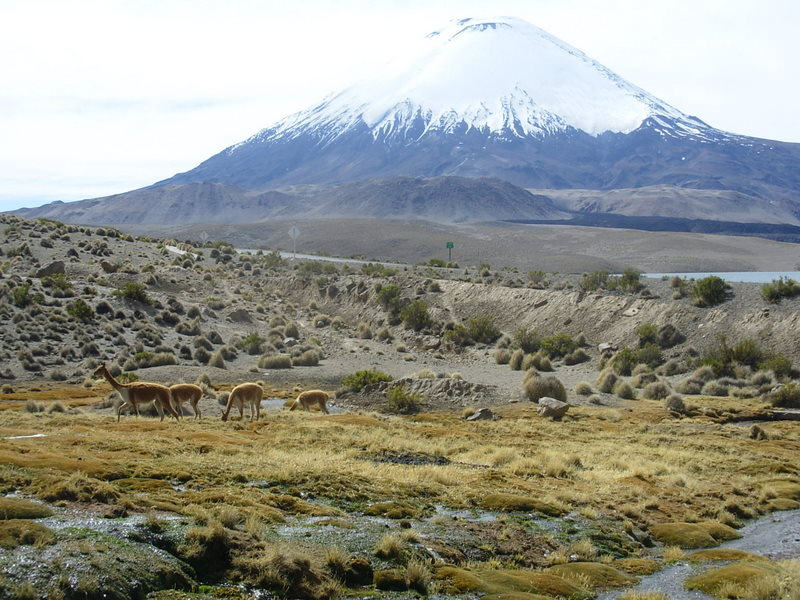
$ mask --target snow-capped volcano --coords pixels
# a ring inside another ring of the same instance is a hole
[[[108,218],[103,207],[111,207],[118,222],[143,222],[161,213],[155,208],[169,205],[171,218],[220,222],[289,217],[414,217],[459,221],[492,218],[563,218],[563,211],[579,213],[618,213],[624,215],[800,225],[800,145],[744,137],[722,132],[646,93],[578,50],[530,24],[513,18],[459,20],[427,36],[416,46],[364,79],[218,153],[193,169],[140,190],[75,207],[51,207],[37,216],[96,223]],[[510,189],[507,184],[540,191],[538,195]]]
[[[709,128],[624,80],[583,53],[527,22],[514,18],[505,17],[494,19],[463,19],[430,34],[415,48],[385,66],[377,73],[330,97],[317,107],[296,113],[247,141],[259,141],[315,131],[329,140],[366,124],[374,138],[421,137],[431,131],[450,133],[472,129],[491,134],[523,137],[553,134],[573,128],[594,136],[605,132],[628,133],[636,129],[649,117],[666,117],[672,126],[678,125],[691,132]]]

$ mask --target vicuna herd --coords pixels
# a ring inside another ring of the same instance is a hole
[[[186,402],[191,405],[196,418],[201,418],[201,412],[198,404],[203,395],[203,391],[198,385],[181,383],[168,387],[161,384],[149,382],[135,382],[124,384],[115,379],[103,363],[92,373],[95,378],[103,376],[122,398],[122,402],[117,408],[117,417],[119,422],[123,408],[127,407],[139,416],[139,406],[153,403],[163,422],[165,408],[176,420],[180,419],[180,408],[182,403]],[[233,388],[228,397],[227,404],[221,415],[222,421],[227,421],[231,410],[235,405],[238,409],[242,420],[244,419],[244,409],[246,404],[250,409],[250,420],[254,421],[260,419],[260,410],[263,393],[261,385],[254,383],[243,383]],[[319,390],[309,390],[299,394],[292,404],[290,410],[301,408],[309,412],[311,406],[318,406],[321,412],[328,414],[327,403],[329,397],[326,392]]]

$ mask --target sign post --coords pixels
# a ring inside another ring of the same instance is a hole
[[[454,243],[449,241],[446,243],[446,247],[448,250],[448,262],[452,262],[452,250],[454,247]]]
[[[296,226],[292,226],[289,231],[289,234],[293,242],[292,247],[292,251],[293,255],[292,260],[296,260],[296,241],[299,236],[300,232]]]

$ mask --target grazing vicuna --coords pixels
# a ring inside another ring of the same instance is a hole
[[[234,387],[229,396],[226,407],[221,415],[222,421],[227,421],[230,412],[234,404],[238,406],[241,420],[244,420],[244,406],[246,402],[249,406],[251,415],[250,420],[254,421],[260,418],[260,407],[263,396],[263,389],[258,383],[244,383]]]
[[[164,419],[164,408],[179,421],[179,416],[172,404],[170,390],[166,386],[155,383],[138,381],[125,384],[121,383],[114,378],[103,363],[95,369],[93,377],[103,376],[120,395],[123,401],[117,408],[118,423],[119,422],[122,409],[126,405],[132,408],[136,415],[139,416],[139,405],[153,402],[162,420]]]
[[[197,419],[201,418],[201,412],[198,404],[203,395],[203,389],[195,384],[183,383],[175,384],[169,387],[172,399],[175,405],[176,409],[180,412],[181,403],[188,402],[191,406]]]
[[[292,411],[300,407],[307,411],[310,411],[310,406],[317,405],[322,413],[329,414],[327,403],[329,396],[327,392],[320,390],[310,390],[301,392],[292,404],[289,410]]]

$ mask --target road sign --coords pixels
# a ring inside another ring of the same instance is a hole
[[[454,247],[454,243],[450,241],[446,242],[446,247],[448,250],[448,262],[452,262],[452,250]]]

